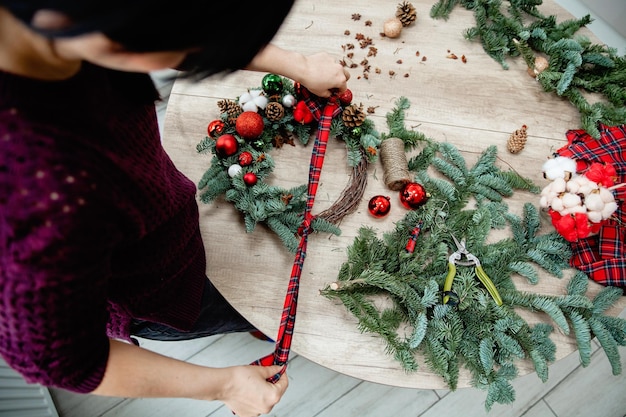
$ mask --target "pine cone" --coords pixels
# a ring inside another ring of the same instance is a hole
[[[275,122],[279,121],[283,118],[285,113],[284,108],[281,103],[275,102],[271,102],[267,104],[265,110],[265,114],[268,120]]]
[[[222,114],[223,113],[227,113],[228,117],[228,122],[234,124],[237,118],[243,111],[241,107],[236,101],[230,100],[219,100],[217,104]]]
[[[403,27],[406,27],[415,22],[417,16],[415,7],[409,2],[405,1],[398,5],[396,12],[396,16],[402,23]]]
[[[342,118],[345,125],[350,128],[357,127],[361,125],[366,119],[366,114],[363,109],[363,105],[361,104],[357,107],[354,103],[345,108],[342,114]]]
[[[524,147],[526,143],[527,139],[527,126],[523,125],[522,127],[511,134],[507,142],[507,147],[508,151],[514,154],[519,153]]]

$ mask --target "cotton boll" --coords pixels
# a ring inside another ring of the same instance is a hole
[[[612,191],[607,188],[603,187],[599,187],[599,194],[603,202],[607,203],[616,201],[614,199],[614,197]]]
[[[562,199],[558,198],[556,198],[549,202],[549,207],[550,207],[554,210],[560,213],[565,209]]]
[[[577,206],[581,206],[582,204],[581,197],[576,194],[569,193],[565,193],[561,198],[563,202],[564,207],[569,208],[571,208]]]
[[[610,218],[617,209],[618,207],[617,203],[615,201],[606,203],[602,211],[602,219],[606,219]]]
[[[588,213],[587,211],[587,216],[590,222],[595,223],[600,223],[603,219],[602,212],[598,211],[589,211]]]
[[[569,214],[582,213],[586,214],[587,213],[587,209],[583,206],[579,205],[571,207],[569,207],[565,208],[561,213],[562,215]]]
[[[546,179],[554,180],[558,178],[562,178],[563,179],[568,178],[576,172],[576,162],[570,158],[560,156],[556,156],[558,157],[548,159],[542,166],[542,171]]]
[[[539,202],[540,207],[543,208],[549,208],[550,206],[549,201],[547,196],[541,196]]]
[[[603,202],[599,193],[591,193],[585,197],[585,205],[589,211],[600,211],[605,207],[605,203],[604,200]]]
[[[556,178],[552,183],[552,190],[556,193],[558,193],[565,192],[567,183],[566,182],[563,178]]]

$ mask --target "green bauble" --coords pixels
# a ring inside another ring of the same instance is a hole
[[[262,80],[262,87],[264,92],[268,95],[275,95],[281,93],[283,90],[283,83],[282,78],[278,75],[270,73],[264,76]]]

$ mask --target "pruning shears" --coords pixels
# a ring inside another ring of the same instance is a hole
[[[456,273],[456,265],[469,266],[473,265],[477,276],[497,304],[502,306],[503,302],[495,286],[482,267],[478,258],[466,249],[465,242],[465,238],[460,241],[453,235],[452,236],[457,248],[455,252],[450,255],[448,265],[448,273],[445,280],[443,290],[443,303],[446,304],[450,301],[451,296],[458,299],[458,296],[452,290],[452,286]],[[467,260],[461,260],[464,256]]]

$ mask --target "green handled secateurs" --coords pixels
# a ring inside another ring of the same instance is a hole
[[[465,248],[465,238],[459,242],[453,234],[452,237],[457,247],[456,251],[450,255],[448,265],[448,273],[445,280],[443,290],[443,303],[446,304],[450,301],[451,296],[457,296],[452,290],[452,286],[456,273],[456,265],[469,266],[474,265],[476,275],[495,301],[497,305],[502,305],[503,303],[500,295],[495,286],[482,267],[478,258]],[[463,256],[468,260],[462,261]]]

